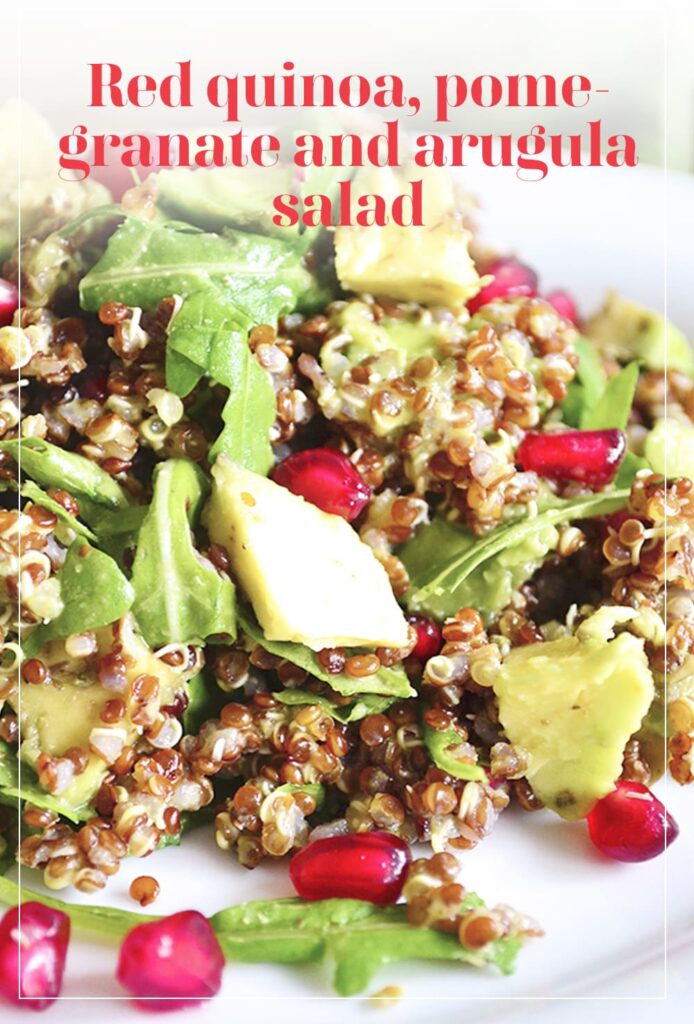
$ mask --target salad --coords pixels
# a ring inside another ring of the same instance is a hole
[[[636,862],[661,854],[679,831],[651,787],[665,771],[682,785],[694,779],[694,359],[685,337],[659,315],[615,293],[587,320],[566,291],[544,292],[534,271],[514,255],[488,250],[476,235],[473,204],[442,171],[426,176],[425,228],[279,229],[268,219],[267,187],[226,170],[164,170],[119,196],[74,184],[35,200],[19,248],[8,246],[0,291],[0,631],[0,898],[13,906],[19,890],[7,874],[16,862],[62,898],[24,891],[0,924],[0,993],[42,1008],[59,994],[71,924],[121,940],[117,977],[136,1002],[169,1010],[217,993],[225,960],[295,963],[331,957],[338,994],[362,993],[382,966],[397,959],[443,959],[509,972],[525,940],[542,935],[541,923],[505,904],[503,891],[481,897],[463,887],[465,852],[483,842],[510,805],[585,822],[603,856]],[[130,889],[147,914],[103,906],[121,862],[175,844],[185,871],[186,832],[199,828],[228,855],[230,873],[284,860],[298,896],[226,908],[208,919],[194,910],[157,917],[158,881],[143,872]],[[405,172],[383,171],[379,188],[387,195]],[[94,903],[70,904],[70,888],[94,896]]]

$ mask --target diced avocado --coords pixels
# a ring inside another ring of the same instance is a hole
[[[55,795],[58,802],[75,811],[87,806],[96,793],[107,771],[106,761],[90,751],[90,736],[94,728],[116,729],[125,744],[130,744],[143,731],[126,717],[110,727],[99,718],[104,704],[114,696],[91,678],[64,674],[56,664],[55,677],[51,682],[38,685],[20,684],[20,695],[9,701],[20,718],[21,743],[20,754],[23,761],[33,767],[42,752],[61,757],[71,747],[78,747],[89,756],[85,771],[75,776],[67,787]],[[128,682],[143,674],[155,675],[159,682],[159,706],[171,703],[182,682],[180,675],[152,653],[141,638],[133,632],[129,634],[128,651],[131,659],[125,674]],[[50,666],[53,658],[64,659],[64,648],[61,642],[56,641],[42,650],[42,657]],[[96,632],[100,651],[109,650],[113,640],[110,626]]]
[[[537,530],[515,545],[506,548],[482,564],[458,584],[439,594],[431,592],[421,601],[410,596],[406,597],[407,606],[414,611],[421,611],[438,619],[453,615],[462,607],[473,607],[485,616],[501,611],[510,602],[513,592],[534,574],[548,552],[556,547],[559,535],[555,526],[541,524]],[[475,546],[477,539],[472,533],[437,516],[431,523],[421,528],[413,539],[406,543],[398,552],[412,580],[411,595],[442,566]]]
[[[683,333],[658,313],[623,298],[616,292],[610,292],[604,306],[587,324],[585,334],[604,355],[622,361],[640,360],[649,369],[662,369],[666,366],[687,373],[694,373],[694,351]]]
[[[21,693],[18,705],[22,737],[21,758],[33,767],[42,752],[60,756],[73,746],[88,751],[89,736],[93,728],[104,725],[98,716],[109,695],[100,685],[75,678],[71,681],[41,685],[21,684]],[[102,759],[90,753],[87,769],[74,777],[67,788],[56,795],[71,809],[78,810],[91,801],[108,769]]]
[[[478,292],[483,285],[468,250],[470,236],[457,210],[453,184],[448,174],[441,169],[405,168],[398,171],[387,168],[370,168],[358,172],[354,188],[361,194],[379,194],[390,205],[412,179],[423,180],[422,226],[400,226],[392,221],[384,226],[339,226],[335,234],[336,270],[341,283],[347,289],[432,305],[461,306]]]
[[[273,199],[277,195],[291,191],[293,166],[286,164],[259,169],[225,167],[190,169],[182,167],[160,171],[156,177],[159,193],[159,204],[170,215],[210,231],[221,231],[225,226],[286,236],[287,228],[277,228],[273,222]]]
[[[596,801],[611,791],[621,772],[624,744],[638,730],[654,698],[654,685],[642,639],[626,631],[609,640],[614,624],[637,616],[629,609],[604,608],[581,625],[574,636],[513,649],[505,659],[493,687],[499,701],[499,718],[511,743],[525,750],[528,760],[527,778],[540,800],[566,819],[578,819],[589,813]]]
[[[22,239],[35,235],[42,237],[46,228],[58,217],[64,221],[76,216],[83,211],[108,202],[111,195],[104,186],[90,178],[83,181],[63,181],[58,177],[55,156],[57,141],[48,121],[29,105],[10,99],[0,107],[0,260],[4,260],[16,246],[20,226]],[[23,169],[18,183],[17,166]]]
[[[339,330],[339,350],[350,366],[358,364],[368,357],[378,356],[388,352],[397,353],[400,358],[398,367],[401,372],[417,358],[424,355],[440,357],[450,329],[447,322],[434,320],[430,313],[425,314],[421,307],[413,306],[411,316],[383,316],[377,323],[370,305],[355,299],[340,306],[331,319],[331,326]]]
[[[694,480],[694,425],[691,421],[677,420],[670,417],[667,421],[663,419],[658,420],[645,439],[644,454],[654,472],[666,474],[669,478],[684,477]]]
[[[315,651],[334,646],[403,647],[407,639],[407,623],[394,598],[384,569],[344,519],[324,512],[278,484],[245,469],[220,454],[213,467],[213,491],[204,516],[211,540],[227,548],[236,577],[247,595],[267,640],[301,642]]]

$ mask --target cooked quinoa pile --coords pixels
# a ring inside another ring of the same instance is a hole
[[[7,262],[3,275],[20,286],[23,305],[0,331],[0,640],[0,733],[7,790],[24,799],[18,860],[41,871],[48,887],[102,890],[125,857],[144,857],[198,826],[245,868],[289,856],[316,837],[382,830],[429,845],[436,857],[410,873],[409,912],[414,924],[444,919],[461,928],[450,853],[476,847],[513,803],[526,812],[557,808],[533,772],[534,744],[521,743],[504,718],[502,679],[519,660],[576,640],[596,613],[608,611],[613,635],[632,637],[653,690],[638,724],[619,739],[622,778],[650,784],[667,770],[680,785],[694,780],[694,497],[691,480],[680,467],[667,478],[649,455],[665,414],[694,439],[694,380],[687,370],[660,371],[641,360],[623,431],[633,472],[620,481],[543,474],[518,453],[526,438],[554,437],[576,426],[565,410],[586,395],[585,349],[592,325],[572,323],[536,294],[494,295],[482,305],[411,300],[344,288],[334,274],[330,237],[317,239],[297,258],[297,272],[312,277],[309,300],[291,296],[282,264],[265,286],[282,300],[246,299],[255,281],[228,284],[230,311],[214,338],[241,331],[248,373],[270,397],[270,415],[249,404],[244,427],[261,421],[268,458],[262,477],[296,453],[328,448],[345,456],[369,495],[350,527],[383,569],[407,622],[402,645],[334,643],[319,648],[264,639],[233,556],[203,515],[180,520],[193,556],[191,595],[201,604],[234,591],[242,609],[234,635],[214,624],[209,633],[160,630],[138,611],[138,552],[165,468],[184,461],[208,486],[222,436],[241,428],[228,412],[241,376],[216,371],[214,359],[181,354],[212,306],[184,321],[192,302],[180,283],[148,304],[136,304],[137,287],[107,290],[119,236],[131,223],[146,236],[166,210],[151,187],[127,193],[124,204],[74,230],[60,219],[43,225]],[[108,559],[94,569],[105,590],[89,602],[90,627],[83,630],[70,608],[80,560]],[[291,521],[276,542],[297,552],[296,601],[307,601],[300,565],[310,563],[311,537],[293,534]],[[630,360],[596,343],[593,370],[609,384]],[[498,915],[465,918],[479,945],[512,927]],[[485,544],[486,559],[458,578],[446,562],[449,537],[459,538],[450,564],[461,565]],[[496,536],[536,522],[517,542],[494,549]],[[9,814],[0,818],[0,849],[17,841]],[[259,233],[235,245],[285,244]],[[50,721],[63,715],[75,723],[53,737]],[[118,615],[94,618],[103,598]],[[477,261],[482,280],[496,253]],[[175,553],[180,534],[161,541]],[[190,373],[188,390],[171,381]],[[61,453],[84,461],[61,465]]]

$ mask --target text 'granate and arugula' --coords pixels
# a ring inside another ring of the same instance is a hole
[[[164,168],[268,168],[287,163],[295,168],[296,189],[272,197],[273,221],[279,227],[355,224],[366,226],[387,224],[422,226],[424,169],[434,167],[463,167],[479,161],[486,167],[512,167],[520,181],[543,181],[551,167],[634,167],[638,162],[636,140],[629,134],[606,134],[600,118],[588,120],[575,133],[551,132],[541,123],[531,124],[525,133],[501,132],[482,134],[454,130],[470,109],[575,110],[588,107],[597,94],[609,91],[596,86],[587,75],[481,74],[471,78],[457,72],[433,75],[429,96],[409,94],[404,78],[393,74],[335,76],[297,73],[292,60],[283,62],[280,74],[217,74],[196,83],[191,60],[176,63],[176,70],[158,79],[147,73],[128,74],[116,63],[88,64],[90,108],[143,110],[199,108],[205,122],[213,116],[229,128],[223,132],[153,134],[149,132],[92,134],[86,124],[78,124],[59,138],[60,177],[83,180],[95,169],[119,164],[141,175]],[[289,140],[271,131],[249,131],[245,122],[259,111],[275,112],[297,110],[297,120],[330,112],[335,128],[354,111],[362,111],[359,130],[296,130]],[[406,159],[408,170],[407,192],[385,196],[376,190],[355,196],[351,172],[362,168],[400,168]],[[302,189],[301,182],[321,167],[334,171],[331,193]],[[442,131],[420,131],[424,100],[433,107],[433,121]]]

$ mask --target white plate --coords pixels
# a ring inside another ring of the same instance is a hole
[[[520,955],[516,974],[509,978],[452,965],[405,964],[384,970],[370,991],[388,984],[401,985],[405,998],[386,1018],[394,1024],[419,1021],[424,1015],[451,1022],[469,1014],[480,1020],[536,1015],[542,1009],[550,1021],[615,1020],[628,1013],[632,1022],[659,1012],[657,1005],[558,1002],[529,1004],[525,1001],[572,997],[658,999],[665,995],[665,929],[670,943],[669,990],[672,998],[683,998],[688,987],[687,966],[694,954],[694,818],[691,811],[692,794],[670,783],[658,787],[682,827],[681,835],[666,856],[641,865],[619,865],[599,858],[589,844],[584,824],[565,824],[548,812],[528,815],[516,810],[502,815],[495,832],[477,849],[462,856],[464,883],[492,902],[507,902],[537,917],[546,929],[546,938],[529,943]],[[661,172],[644,168],[633,172],[557,171],[542,184],[520,183],[508,171],[469,175],[485,206],[480,218],[486,238],[523,253],[540,271],[546,288],[567,285],[585,309],[594,307],[610,285],[649,305],[664,306],[664,192]],[[126,891],[132,878],[145,871],[158,877],[163,892],[152,909],[162,914],[192,907],[207,912],[250,899],[291,894],[284,865],[264,866],[249,873],[215,847],[208,830],[189,835],[182,847],[163,850],[145,862],[127,861],[101,900],[132,910]],[[220,998],[186,1014],[186,1020],[225,1021],[237,1013],[252,1013],[257,1023],[279,1019],[319,1024],[369,1018],[374,1009],[365,1001],[330,998],[329,967],[229,966]],[[65,1024],[103,1016],[111,1023],[136,1016],[113,980],[116,952],[111,945],[72,940],[63,1000],[49,1012],[49,1019]],[[694,325],[683,269],[688,266],[694,201],[693,180],[682,176],[670,179],[669,295],[672,316],[690,331]],[[31,872],[25,872],[24,884],[37,886]],[[4,1021],[19,1016],[3,1007]]]

